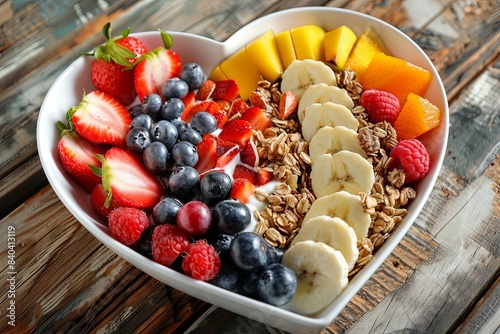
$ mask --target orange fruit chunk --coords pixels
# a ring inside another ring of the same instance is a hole
[[[394,125],[399,140],[413,139],[440,125],[442,114],[438,107],[436,106],[428,100],[414,93],[409,93],[406,101]]]
[[[359,81],[365,90],[370,89],[376,89],[385,91],[394,94],[398,99],[401,105],[405,104],[407,97],[410,92],[423,96],[430,84],[433,75],[428,71],[405,60],[384,54],[379,53],[374,55],[371,61],[363,75],[359,77]]]

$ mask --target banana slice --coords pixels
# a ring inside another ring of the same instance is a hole
[[[340,218],[323,215],[315,217],[302,224],[301,228],[299,232],[292,241],[291,246],[292,246],[299,242],[307,240],[311,240],[324,243],[333,248],[341,252],[347,262],[349,271],[353,269],[359,257],[359,251],[357,247],[357,238],[353,228]]]
[[[297,288],[294,296],[289,305],[302,314],[309,315],[319,312],[331,303],[344,289],[348,283],[348,265],[341,252],[321,242],[317,242],[310,240],[298,242],[284,253],[282,263],[291,268],[295,273],[297,277]]]
[[[303,224],[307,224],[307,221],[315,217],[325,215],[332,217],[337,217],[341,219],[354,229],[358,240],[360,240],[366,237],[371,223],[370,215],[364,211],[360,196],[351,194],[345,191],[340,191],[330,195],[319,198],[314,201],[305,217],[304,216]]]
[[[306,108],[314,103],[320,103],[331,102],[335,103],[340,104],[351,110],[353,109],[354,105],[353,101],[345,89],[342,89],[333,85],[328,85],[324,83],[319,83],[310,86],[303,94],[299,102],[298,107],[298,120],[302,123],[306,113]]]
[[[329,127],[331,126],[326,126],[319,129],[317,133],[312,138],[309,144],[309,153],[313,166],[318,157],[324,154],[333,154],[343,150],[351,151],[360,155],[366,159],[367,155],[365,151],[362,148],[358,139],[358,133],[351,129],[341,126]]]
[[[375,181],[373,166],[365,159],[356,153],[343,150],[333,154],[324,154],[317,158],[311,171],[312,188],[317,198],[319,198],[343,190],[355,195],[361,192],[366,194],[370,194],[373,185]]]
[[[317,133],[319,129],[325,126],[329,126],[333,127],[338,126],[342,126],[357,131],[359,123],[350,110],[343,105],[331,102],[325,102],[323,103],[314,103],[305,109],[305,116],[301,123],[302,123],[302,132],[304,139],[308,142],[310,142],[313,136]]]
[[[300,100],[306,90],[312,85],[323,83],[329,86],[337,86],[335,75],[332,69],[323,63],[324,62],[308,59],[302,60],[294,60],[285,70],[282,75],[281,90],[282,92],[291,91],[299,102]]]

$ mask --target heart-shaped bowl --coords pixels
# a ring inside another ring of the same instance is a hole
[[[342,9],[323,7],[304,7],[277,12],[258,19],[243,27],[223,43],[183,32],[170,32],[174,41],[172,49],[178,53],[183,63],[198,62],[208,74],[222,60],[270,29],[277,33],[306,24],[316,24],[328,31],[342,25],[348,25],[358,36],[369,26],[379,35],[393,55],[429,70],[432,74],[432,82],[425,96],[444,113],[441,125],[421,138],[430,153],[431,165],[429,174],[416,185],[417,197],[409,206],[407,215],[386,241],[375,253],[373,258],[349,283],[346,289],[330,305],[314,316],[306,316],[295,313],[286,307],[276,307],[230,292],[208,283],[192,279],[181,273],[154,262],[114,239],[111,235],[105,222],[94,212],[89,202],[89,195],[67,175],[59,161],[57,150],[59,132],[56,127],[56,121],[65,121],[66,110],[80,102],[83,91],[89,92],[94,89],[90,76],[91,57],[81,57],[75,60],[56,80],[48,92],[40,109],[37,127],[37,144],[42,166],[47,177],[56,194],[67,208],[84,227],[104,244],[121,257],[146,273],[170,286],[202,300],[263,323],[291,332],[309,333],[320,330],[329,325],[399,243],[419,214],[427,200],[438,176],[444,157],[448,135],[449,115],[446,94],[436,69],[426,55],[410,38],[394,27],[380,20],[364,14]],[[159,32],[135,33],[150,49],[162,45]]]

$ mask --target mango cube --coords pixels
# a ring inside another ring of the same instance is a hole
[[[246,50],[253,63],[263,78],[271,82],[275,82],[283,72],[283,67],[278,48],[273,31],[269,30],[254,41],[246,46]]]
[[[294,28],[290,30],[291,35],[295,51],[296,56],[298,60],[310,59],[315,60],[324,60],[324,40],[325,30],[317,25],[306,25],[300,27]]]
[[[283,68],[286,69],[293,61],[297,59],[291,35],[289,30],[287,30],[282,32],[275,35],[275,39],[279,52]]]
[[[245,48],[243,48],[221,62],[219,66],[226,77],[234,80],[237,84],[239,89],[240,95],[243,100],[248,100],[250,93],[256,89],[261,78],[260,73],[254,65]]]
[[[339,27],[326,33],[324,37],[324,44],[325,60],[330,61],[339,68],[342,70],[348,58],[350,53],[353,48],[357,38],[356,34],[348,27],[345,24]]]
[[[217,66],[211,73],[209,77],[209,79],[215,82],[220,81],[228,79],[227,78],[220,68],[220,66]]]

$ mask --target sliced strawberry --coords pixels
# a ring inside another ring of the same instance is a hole
[[[286,91],[281,95],[279,103],[279,113],[280,119],[284,120],[288,119],[291,115],[293,115],[296,110],[297,106],[297,100],[295,95],[290,91]]]
[[[220,108],[216,109],[218,108],[212,108],[211,110],[207,111],[214,116],[216,120],[217,126],[217,128],[222,129],[227,122],[229,118],[229,111]],[[219,103],[216,104],[220,105]]]
[[[257,182],[257,186],[261,186],[266,184],[272,180],[274,176],[273,177],[273,172],[270,171],[259,167],[258,169]]]
[[[57,146],[59,158],[62,165],[66,172],[85,189],[90,193],[96,185],[101,183],[101,178],[93,173],[89,165],[100,167],[101,164],[94,155],[97,154],[105,154],[107,147],[105,146],[94,144],[84,139],[74,131],[63,131]]]
[[[90,195],[90,203],[92,207],[100,216],[105,218],[108,217],[109,213],[113,210],[119,206],[112,197],[110,204],[106,208],[105,204],[108,194],[103,185],[99,183],[99,184],[95,186]]]
[[[97,91],[93,91],[83,96],[82,100],[79,104],[68,111],[67,119],[71,117],[71,123],[79,134],[85,139],[91,142],[99,144],[107,144],[120,147],[126,147],[126,138],[132,118],[128,110],[117,100],[107,93]]]
[[[253,184],[248,180],[244,178],[236,178],[238,179],[234,179],[231,190],[230,195],[231,198],[236,199],[245,204],[249,202],[250,196],[254,194],[255,188],[254,184]]]
[[[214,90],[212,93],[211,97],[215,100],[219,99],[223,99],[228,101],[231,102],[235,100],[235,99],[239,97],[239,89],[235,81],[231,79],[226,79],[228,80],[223,80],[216,82],[216,85]]]
[[[249,180],[252,184],[257,185],[257,181],[258,177],[257,172],[256,170],[242,164],[238,164],[235,168],[233,174],[233,179],[242,178]]]
[[[217,142],[214,138],[208,137],[204,137],[200,143],[196,146],[199,158],[197,163],[194,167],[199,173],[203,173],[203,172],[216,167],[217,159],[216,153],[217,147]]]
[[[252,167],[258,167],[259,165],[259,158],[257,149],[255,144],[252,139],[250,139],[245,147],[241,150],[240,155],[241,162],[248,165]]]
[[[200,178],[200,182],[202,180],[205,175],[211,172],[224,172],[226,171],[222,168],[215,167],[217,168],[210,169],[203,172],[199,174]]]
[[[238,98],[234,100],[231,106],[230,113],[230,117],[237,114],[243,115],[249,108],[248,104],[242,99],[240,98]]]
[[[239,146],[236,143],[225,140],[218,137],[217,138],[217,157],[219,157],[226,153],[227,152],[236,148],[239,150]]]
[[[114,147],[107,151],[105,155],[97,155],[97,157],[102,164],[102,169],[93,168],[94,171],[102,176],[102,183],[108,194],[104,207],[109,207],[113,201],[119,206],[134,207],[142,210],[149,211],[158,203],[165,192],[163,187],[159,181],[149,173],[142,163],[133,155],[127,151]]]
[[[249,103],[253,106],[255,106],[263,109],[267,109],[267,105],[266,101],[260,93],[256,91],[254,91],[250,93],[249,98]]]
[[[221,155],[217,157],[216,167],[223,167],[233,160],[233,159],[239,152],[240,151],[238,146],[236,144],[234,147],[228,150],[224,153]]]
[[[262,131],[272,126],[272,122],[268,116],[266,114],[262,108],[258,107],[251,107],[242,115],[241,119],[248,121],[251,125],[253,129],[257,131],[258,130]]]
[[[177,76],[181,67],[181,63],[178,54],[173,51],[160,47],[143,55],[134,70],[135,82],[135,88],[141,101],[143,101],[145,96],[155,93],[163,97],[162,90],[162,85],[169,79]]]
[[[193,106],[190,109],[186,110],[186,108],[181,116],[181,119],[186,122],[190,122],[193,116],[198,112],[204,111],[209,113],[213,115],[214,114],[220,109],[219,105],[213,101],[209,100],[205,101],[195,102]]]
[[[187,95],[181,99],[184,105],[184,112],[188,113],[190,109],[194,106],[196,102],[195,93],[194,91],[189,91]]]
[[[215,82],[209,79],[208,79],[201,85],[196,94],[196,100],[202,101],[206,100],[210,98],[216,86]]]
[[[233,142],[239,145],[242,147],[246,146],[247,142],[251,138],[253,134],[251,125],[248,121],[240,119],[236,119],[238,120],[233,120],[226,123],[219,135],[219,138]]]

